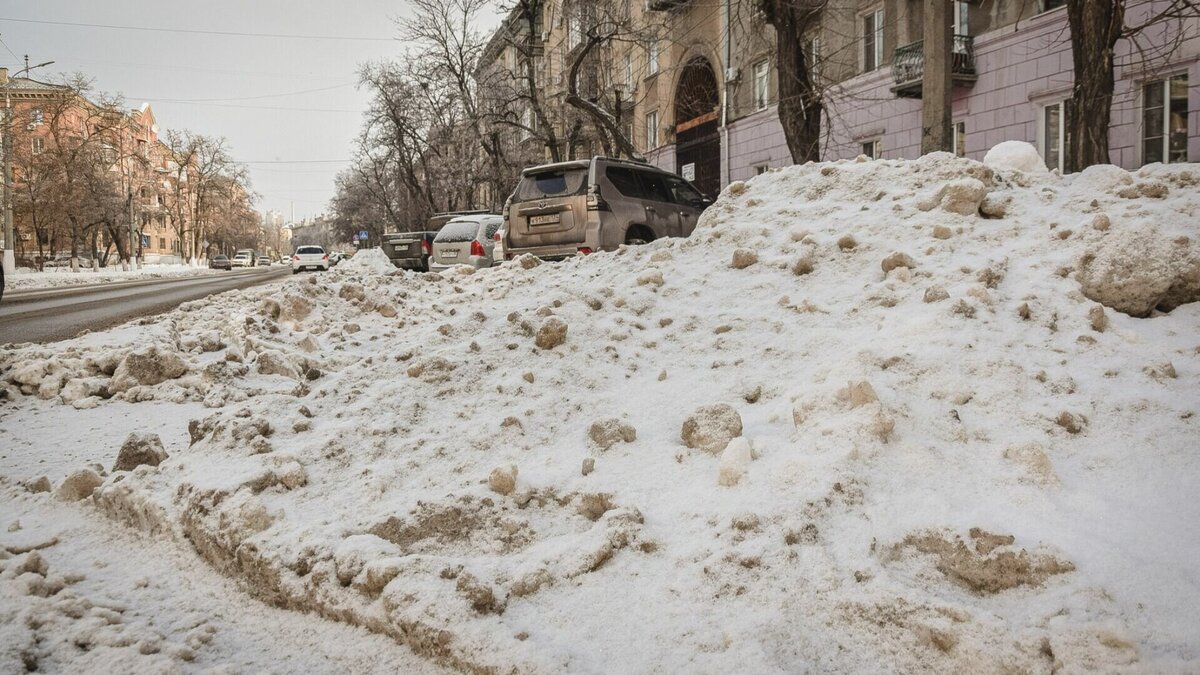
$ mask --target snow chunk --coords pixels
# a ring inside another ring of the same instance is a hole
[[[992,147],[986,154],[983,160],[984,164],[994,169],[1000,170],[1019,171],[1027,173],[1046,173],[1046,169],[1043,161],[1036,148],[1030,143],[1019,141],[1004,141]]]
[[[736,409],[726,403],[700,407],[682,423],[681,439],[687,447],[700,449],[715,454],[724,450],[731,440],[740,436],[743,429],[742,419]]]
[[[737,437],[730,441],[722,453],[720,458],[718,483],[722,486],[733,486],[739,483],[745,474],[752,459],[752,450],[750,442],[745,437]]]
[[[129,435],[120,448],[117,459],[113,467],[112,471],[131,471],[141,465],[157,466],[168,457],[158,434],[133,432]]]

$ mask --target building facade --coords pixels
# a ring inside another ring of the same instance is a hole
[[[756,0],[605,2],[549,0],[542,8],[533,39],[539,85],[562,138],[570,137],[576,115],[562,112],[568,70],[590,31],[609,26],[614,38],[592,52],[594,62],[583,81],[587,96],[614,116],[648,161],[687,177],[708,193],[771,168],[792,163],[778,115],[778,81],[774,52],[775,30],[766,21]],[[1036,145],[1050,168],[1064,169],[1074,61],[1063,0],[977,0],[952,4],[952,113],[955,153],[978,160],[1001,140],[1022,140]],[[821,157],[830,160],[865,155],[875,158],[916,158],[921,145],[922,0],[830,0],[803,45],[811,56],[826,110],[822,124]],[[1118,43],[1109,151],[1114,164],[1130,169],[1155,161],[1200,161],[1200,17],[1162,23]],[[506,54],[503,38],[494,36],[487,64],[520,75],[520,54]],[[602,152],[586,122],[563,158]],[[1129,3],[1127,24],[1136,25],[1166,5],[1160,0]]]

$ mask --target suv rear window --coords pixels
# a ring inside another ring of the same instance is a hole
[[[586,187],[588,168],[581,168],[547,171],[523,176],[517,188],[514,201],[526,201],[551,197],[559,197],[584,194]]]
[[[323,248],[315,246],[301,246],[296,251],[297,254],[323,254],[324,252]]]
[[[475,221],[451,221],[445,224],[435,237],[434,242],[437,243],[460,242],[470,241],[476,239],[480,224]]]

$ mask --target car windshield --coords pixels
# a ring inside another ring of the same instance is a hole
[[[458,220],[446,223],[434,239],[435,243],[461,242],[470,241],[476,238],[479,228],[479,222],[472,220]]]
[[[306,246],[302,247],[299,247],[296,252],[298,254],[317,254],[319,255],[324,253],[324,251],[321,247],[311,246]]]
[[[225,255],[218,255],[214,257],[215,262],[216,261],[224,261],[228,259]]]
[[[569,169],[545,171],[523,176],[516,190],[514,201],[526,201],[550,197],[558,197],[582,194],[586,188],[586,181],[588,174],[588,168],[581,167]]]

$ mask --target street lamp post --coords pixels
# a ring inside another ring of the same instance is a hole
[[[3,191],[4,205],[3,218],[4,248],[1,263],[5,275],[15,274],[15,241],[13,223],[13,210],[12,205],[14,188],[11,172],[11,161],[12,145],[11,141],[13,112],[11,102],[11,82],[4,81],[5,109],[2,144],[0,142],[0,150],[3,154],[3,160],[0,164],[0,187]],[[26,54],[24,68],[16,73],[27,75],[33,69],[51,65],[55,61],[49,61],[32,66],[28,65],[28,57]]]

